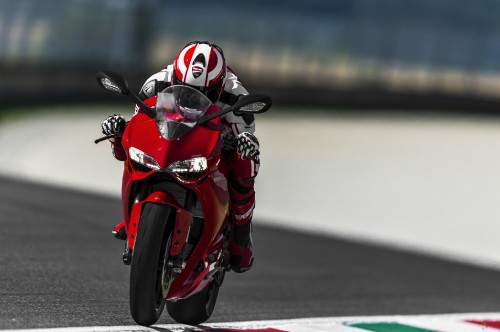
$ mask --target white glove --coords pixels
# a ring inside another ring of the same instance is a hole
[[[237,151],[239,155],[240,155],[242,159],[250,159],[257,160],[260,153],[258,148],[260,148],[258,139],[252,134],[248,132],[243,132],[237,136],[238,141],[237,146]]]
[[[126,121],[124,117],[118,114],[113,114],[115,115],[109,116],[103,121],[103,122],[101,126],[102,130],[102,133],[107,136],[115,134],[122,134],[125,129],[126,125]],[[114,138],[110,138],[110,141],[114,142]]]

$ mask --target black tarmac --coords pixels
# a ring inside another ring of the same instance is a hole
[[[450,313],[463,312],[494,312],[500,310],[500,272],[491,269],[475,267],[430,257],[328,237],[308,235],[284,229],[264,226],[257,219],[254,234],[256,262],[252,270],[244,274],[227,273],[211,322],[338,316]],[[128,267],[121,263],[121,254],[124,243],[111,237],[111,229],[121,218],[120,200],[109,197],[0,178],[0,329],[116,325],[133,325],[128,306]],[[165,311],[159,323],[164,324],[174,323]]]

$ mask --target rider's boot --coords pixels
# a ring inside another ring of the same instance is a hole
[[[229,245],[230,257],[230,266],[232,270],[238,273],[242,273],[248,271],[252,267],[254,259],[253,256],[253,249],[251,233],[252,231],[252,225],[251,220],[248,223],[240,225],[231,223],[231,233]]]
[[[116,238],[120,240],[126,240],[127,238],[127,236],[125,228],[125,223],[126,222],[122,221],[114,227],[112,231],[112,235]]]
[[[249,187],[235,186],[234,183],[230,186],[230,191],[232,204],[231,219],[231,232],[229,244],[230,260],[231,269],[236,272],[240,273],[248,271],[251,267],[254,261],[253,254],[252,235],[251,237],[252,227],[252,216],[255,205],[255,194],[253,188],[253,180],[248,182]]]

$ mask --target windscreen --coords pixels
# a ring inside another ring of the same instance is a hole
[[[167,88],[157,95],[156,110],[156,122],[159,130],[163,137],[169,140],[175,139],[190,131],[195,125],[198,119],[205,114],[212,104],[210,100],[203,94],[197,90],[187,86],[180,85],[176,85]]]

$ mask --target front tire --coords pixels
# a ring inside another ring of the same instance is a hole
[[[185,299],[174,301],[176,302],[167,302],[166,306],[169,314],[174,320],[180,323],[190,325],[197,325],[206,321],[212,315],[218,295],[219,286],[214,279],[203,290]]]
[[[135,322],[140,325],[148,326],[157,322],[162,312],[165,305],[165,301],[162,290],[162,277],[165,267],[164,265],[167,260],[165,258],[169,251],[168,244],[170,235],[167,226],[169,219],[173,217],[175,212],[170,206],[151,203],[146,203],[143,207],[133,253],[130,274],[130,306],[131,314]]]

